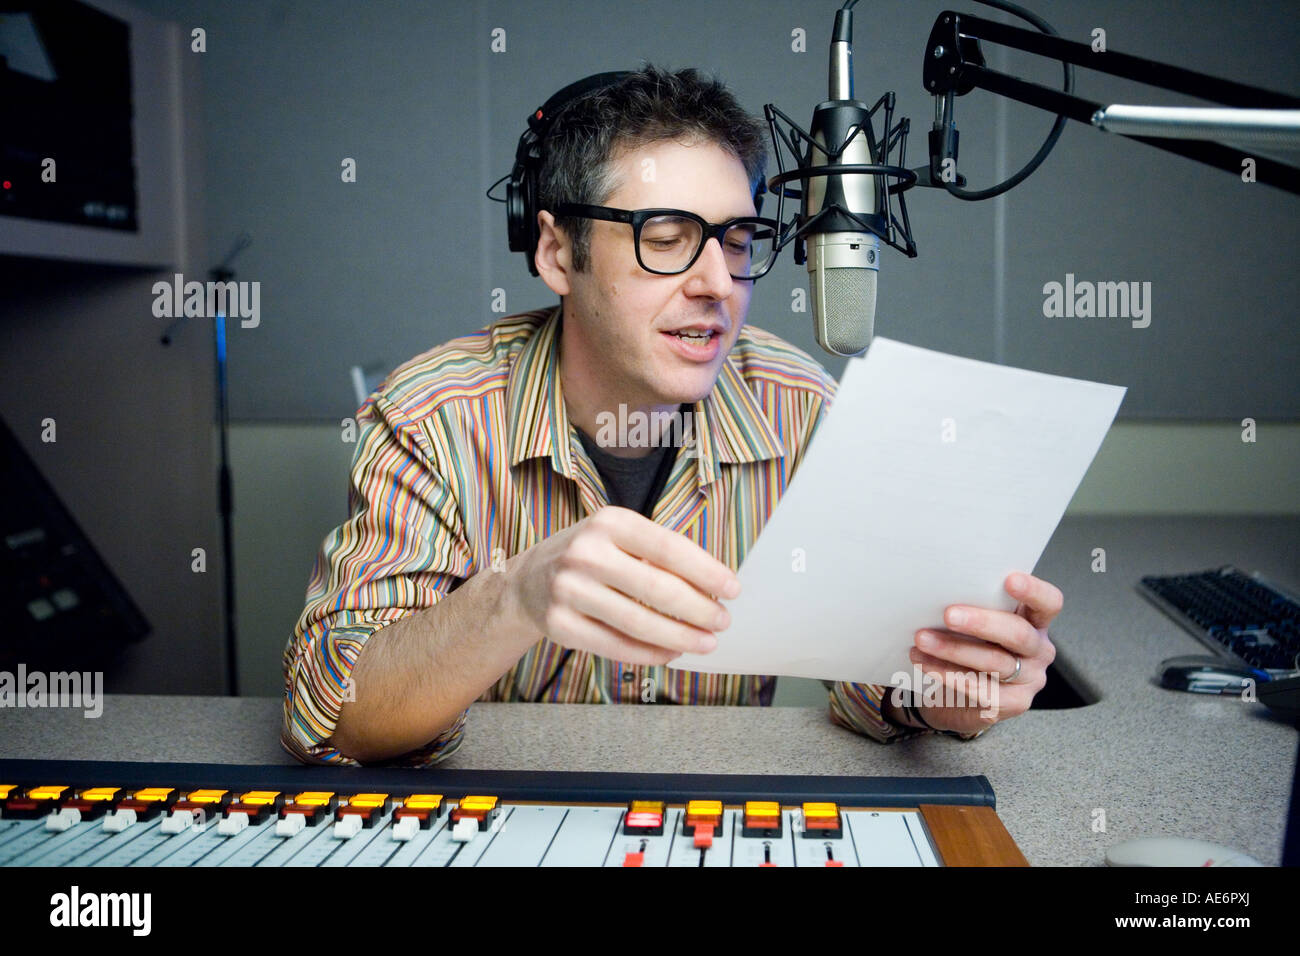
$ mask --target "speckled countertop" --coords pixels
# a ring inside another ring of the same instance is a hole
[[[1279,863],[1298,734],[1258,705],[1163,690],[1153,683],[1154,668],[1163,657],[1199,652],[1200,646],[1132,589],[1141,575],[1188,572],[1228,563],[1263,573],[1293,590],[1300,581],[1300,518],[1079,518],[1063,521],[1036,571],[1063,588],[1067,604],[1052,632],[1065,676],[1098,701],[1067,710],[1033,710],[968,743],[931,736],[883,746],[830,724],[824,708],[759,708],[498,704],[477,704],[471,709],[464,746],[444,765],[486,769],[924,776],[987,775],[997,795],[998,814],[1032,864],[1039,865],[1100,865],[1107,846],[1142,835],[1178,835],[1227,844],[1270,864]],[[0,756],[8,758],[257,763],[293,763],[277,744],[281,703],[274,699],[109,696],[100,719],[85,719],[79,710],[0,710]],[[1106,548],[1107,572],[1091,572],[1092,549]]]

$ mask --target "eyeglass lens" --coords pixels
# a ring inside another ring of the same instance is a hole
[[[703,229],[697,221],[676,216],[659,216],[647,220],[642,226],[638,251],[644,268],[654,271],[668,273],[684,271],[702,245]],[[743,278],[760,273],[765,269],[772,254],[775,236],[772,228],[763,222],[742,220],[735,223],[726,232],[721,243],[729,274]]]

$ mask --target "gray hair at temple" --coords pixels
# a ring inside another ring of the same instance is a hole
[[[649,64],[612,86],[593,91],[572,102],[559,114],[546,139],[538,184],[539,209],[552,209],[560,202],[601,205],[619,186],[612,163],[617,153],[665,141],[712,142],[733,155],[743,163],[753,193],[764,176],[767,158],[765,123],[746,112],[720,81],[690,68],[673,73]],[[573,241],[573,268],[582,273],[588,269],[591,221],[585,218],[556,216],[556,223]]]

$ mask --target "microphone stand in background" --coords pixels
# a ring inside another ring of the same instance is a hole
[[[233,534],[233,489],[228,450],[229,417],[225,315],[219,314],[213,318],[217,417],[219,440],[219,509],[223,554],[223,608],[225,623],[226,679],[229,696],[238,696],[237,641],[235,610]],[[248,233],[241,233],[232,249],[224,260],[208,272],[211,281],[224,283],[232,280],[235,275],[229,264],[252,243]],[[179,315],[164,331],[160,340],[163,346],[171,345],[172,335],[185,316]]]

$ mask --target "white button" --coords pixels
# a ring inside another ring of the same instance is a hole
[[[290,813],[277,821],[275,832],[276,836],[291,837],[296,835],[305,828],[306,824],[304,815],[299,813]]]
[[[160,832],[171,834],[181,833],[192,825],[194,821],[191,812],[187,810],[174,810],[161,821]]]
[[[474,838],[479,831],[477,820],[471,817],[464,817],[459,820],[455,824],[451,834],[451,840],[459,842],[468,842]]]
[[[333,837],[340,839],[350,839],[362,830],[362,818],[358,815],[345,815],[338,820],[334,825],[333,830]]]
[[[121,832],[137,822],[136,810],[130,809],[111,811],[104,819],[102,828],[108,832]]]
[[[407,816],[402,818],[394,824],[391,831],[393,839],[404,842],[413,839],[419,831],[419,818],[412,816]]]
[[[217,834],[224,836],[232,836],[237,835],[249,826],[249,818],[246,812],[232,811],[218,823]]]
[[[48,816],[45,821],[45,827],[46,831],[61,832],[65,831],[81,821],[81,815],[79,810],[70,808],[64,808]]]

